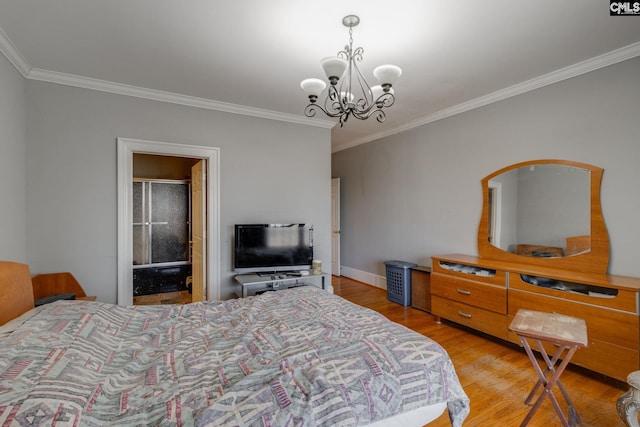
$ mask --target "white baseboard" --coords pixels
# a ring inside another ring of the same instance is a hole
[[[372,273],[355,269],[350,267],[344,266],[340,266],[341,275],[382,289],[387,290],[386,277],[382,276]]]

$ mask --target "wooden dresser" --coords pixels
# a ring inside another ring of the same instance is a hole
[[[640,279],[631,277],[570,271],[463,255],[454,254],[434,257],[431,276],[432,314],[514,343],[520,342],[515,334],[508,332],[508,326],[520,308],[548,312],[554,312],[584,319],[587,324],[589,343],[588,347],[577,352],[572,363],[623,381],[630,372],[640,369],[640,313],[638,305],[640,294]]]
[[[640,369],[640,278],[607,274],[610,254],[610,244],[600,202],[600,187],[604,170],[596,166],[564,160],[545,159],[524,162],[505,167],[482,179],[483,203],[478,232],[478,256],[452,254],[432,257],[431,289],[432,295],[432,311],[435,315],[514,343],[520,343],[519,338],[507,329],[519,309],[556,313],[585,319],[589,341],[587,348],[581,348],[572,359],[572,363],[623,381],[632,372]]]

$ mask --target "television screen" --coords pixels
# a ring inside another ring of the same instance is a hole
[[[307,224],[239,224],[235,226],[234,255],[234,269],[236,273],[290,271],[310,269],[313,257],[313,227]]]

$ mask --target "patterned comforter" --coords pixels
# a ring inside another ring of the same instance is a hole
[[[447,354],[437,343],[373,312],[310,285],[242,299],[175,306],[147,306],[127,307],[87,301],[59,301],[48,305],[0,342],[0,425],[112,426],[149,425],[167,426],[188,425],[284,426],[362,425],[429,404],[447,402],[452,425],[459,427],[469,412],[469,403]]]

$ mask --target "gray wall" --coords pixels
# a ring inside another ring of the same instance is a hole
[[[572,160],[599,166],[605,170],[601,189],[603,212],[611,240],[610,273],[640,277],[637,245],[640,240],[640,224],[638,220],[640,209],[640,119],[640,57],[630,60],[471,111],[376,141],[334,153],[332,157],[332,176],[342,178],[341,198],[342,266],[358,271],[384,276],[384,260],[397,259],[431,265],[430,256],[448,253],[477,254],[477,233],[482,201],[480,181],[489,174],[508,165],[528,160],[552,158]]]
[[[116,302],[116,231],[117,225],[116,138],[120,137],[203,146],[220,147],[221,298],[230,297],[234,289],[231,257],[233,224],[259,222],[308,222],[316,226],[315,241],[316,256],[330,265],[330,130],[177,105],[30,80],[26,82],[27,134],[26,152],[27,164],[27,257],[33,274],[56,271],[71,271],[88,292],[104,302]]]
[[[26,137],[26,108],[24,79],[4,56],[0,54],[0,260],[6,260],[26,263],[26,149],[25,145]]]

